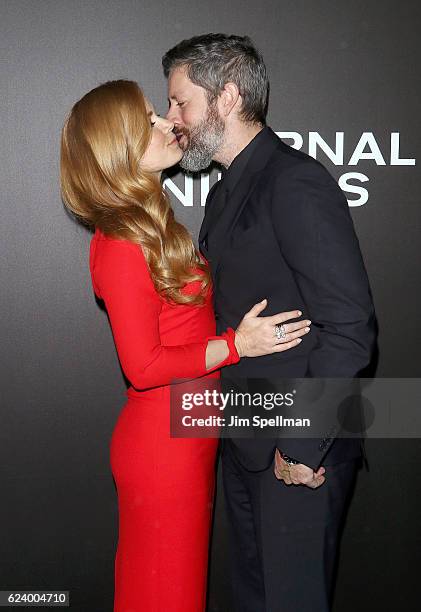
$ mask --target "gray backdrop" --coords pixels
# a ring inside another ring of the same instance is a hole
[[[180,39],[211,30],[250,35],[264,55],[272,82],[268,124],[296,145],[317,155],[339,181],[348,196],[372,286],[380,327],[378,377],[419,377],[420,237],[419,113],[420,5],[418,1],[281,0],[145,1],[0,1],[2,88],[1,122],[2,272],[1,310],[2,320],[1,507],[0,588],[69,589],[73,611],[112,611],[113,565],[117,533],[116,495],[109,465],[109,441],[117,415],[125,401],[125,389],[105,313],[98,308],[92,291],[88,268],[89,233],[70,218],[61,205],[58,182],[59,134],[66,113],[79,97],[101,82],[121,77],[139,81],[162,115],[166,109],[166,87],[161,70],[161,55]],[[420,439],[367,441],[371,470],[360,474],[343,536],[335,610],[392,610],[398,605],[407,611],[419,609],[415,598],[421,545],[419,486]],[[209,610],[230,611],[226,558],[226,533],[222,493],[218,490],[211,569]],[[206,176],[189,184],[179,172],[167,184],[177,214],[196,238],[203,213],[201,202],[206,192]]]

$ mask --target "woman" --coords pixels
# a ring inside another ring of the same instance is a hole
[[[178,378],[218,377],[218,368],[238,362],[241,357],[251,357],[289,349],[296,345],[306,332],[307,321],[285,324],[286,342],[278,343],[273,326],[300,315],[297,311],[264,318],[256,316],[266,307],[264,303],[256,305],[244,318],[235,333],[231,328],[217,338],[212,308],[209,269],[197,252],[188,231],[176,221],[167,196],[161,186],[161,171],[179,162],[182,155],[170,122],[158,116],[135,82],[114,80],[95,88],[75,104],[63,127],[61,149],[61,183],[63,198],[69,209],[84,223],[95,229],[90,251],[90,269],[94,291],[105,302],[121,366],[130,384],[127,401],[119,417],[111,439],[111,465],[118,492],[119,518],[119,539],[115,565],[115,612],[202,612],[205,608],[207,558],[214,487],[214,464],[218,440],[171,438],[169,424],[170,382]]]

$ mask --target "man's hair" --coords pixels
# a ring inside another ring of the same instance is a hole
[[[269,84],[265,65],[262,57],[248,36],[243,37],[218,33],[201,35],[182,41],[166,53],[162,59],[164,73],[167,78],[172,70],[185,66],[187,75],[192,82],[206,90],[209,103],[213,102],[223,89],[226,83],[231,82],[236,84],[242,97],[242,107],[239,115],[245,122],[260,123],[265,125],[266,119],[269,89]]]

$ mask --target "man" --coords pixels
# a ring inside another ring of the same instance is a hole
[[[283,143],[265,123],[268,97],[268,81],[264,61],[248,37],[208,34],[183,41],[164,55],[163,66],[168,82],[170,108],[166,117],[174,122],[174,130],[184,152],[181,167],[195,173],[215,161],[224,167],[223,179],[210,190],[198,243],[212,269],[218,331],[237,326],[244,312],[264,297],[269,301],[264,315],[299,308],[312,322],[312,330],[299,346],[284,353],[245,360],[223,372],[223,379],[248,385],[249,390],[255,389],[256,380],[301,377],[354,378],[369,364],[375,339],[375,318],[369,285],[346,199],[333,179],[320,163]],[[335,558],[341,525],[361,453],[361,440],[335,437],[335,430],[318,439],[225,439],[222,452],[224,488],[232,542],[232,580],[235,609],[239,612],[326,612],[330,609]],[[273,331],[282,339],[282,327]]]

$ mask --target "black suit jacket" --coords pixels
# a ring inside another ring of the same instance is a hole
[[[321,164],[309,156],[284,144],[268,126],[256,136],[249,152],[244,152],[246,163],[221,213],[212,219],[212,205],[221,186],[217,183],[209,193],[199,239],[199,248],[210,264],[214,286],[214,301],[218,333],[229,327],[236,328],[244,315],[253,305],[264,298],[268,298],[268,307],[263,311],[262,316],[298,309],[312,321],[311,331],[298,346],[285,352],[254,358],[244,358],[237,364],[223,369],[223,378],[272,379],[300,377],[349,378],[357,377],[370,362],[376,338],[376,321],[370,288],[346,198],[334,179]],[[361,439],[335,438],[336,430],[330,430],[320,439],[297,439],[233,440],[240,458],[247,469],[265,469],[271,464],[275,446],[315,470],[321,465],[344,461],[361,455]]]

